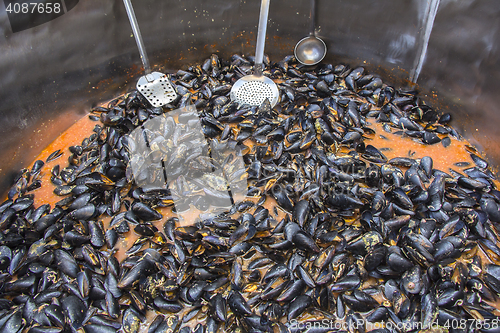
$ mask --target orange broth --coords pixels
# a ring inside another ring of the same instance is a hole
[[[375,131],[375,135],[368,135],[365,144],[370,144],[379,149],[383,148],[382,152],[389,160],[395,157],[409,157],[417,159],[427,156],[432,157],[434,168],[447,172],[451,169],[458,171],[468,167],[475,166],[466,147],[469,143],[464,140],[459,140],[450,136],[451,144],[446,148],[440,143],[432,145],[425,145],[409,137],[386,132],[380,123],[376,123],[374,119],[370,119],[369,127]],[[100,122],[92,120],[87,116],[78,121],[44,149],[36,159],[45,161],[52,152],[59,150],[63,153],[61,157],[44,165],[41,172],[42,188],[35,190],[35,206],[49,203],[52,207],[63,198],[53,193],[55,186],[50,182],[51,170],[55,165],[59,164],[61,170],[68,165],[68,158],[70,154],[68,148],[73,145],[79,145],[84,138],[88,137],[93,133],[93,129],[97,124],[102,125]],[[133,231],[133,225],[131,230],[120,237],[113,251],[115,256],[120,262],[127,257],[127,252],[140,236]],[[275,211],[276,201],[268,196],[263,206],[269,210],[270,215],[278,222],[287,214],[279,208]],[[163,226],[167,219],[177,215],[171,211],[171,207],[158,209],[164,218],[152,223],[162,232]],[[153,311],[146,311],[147,319],[141,323],[140,331],[145,332],[157,313]],[[178,226],[189,224],[189,220],[193,222],[201,211],[192,210],[184,215],[186,222],[180,222]],[[110,216],[99,217],[105,228],[109,228]],[[379,293],[374,296],[379,303],[383,303],[386,299]],[[255,145],[250,139],[243,142],[253,151]],[[469,166],[459,167],[455,166],[456,162],[468,162]],[[258,198],[245,197],[237,199],[257,202]],[[479,253],[485,263],[490,260],[483,253]],[[500,184],[495,180],[496,186]],[[253,207],[249,212],[254,212]],[[366,286],[371,284],[367,282]]]
[[[474,165],[466,146],[470,144],[466,141],[456,139],[450,136],[451,144],[446,148],[440,143],[432,145],[425,145],[409,137],[386,132],[383,128],[382,124],[370,119],[369,127],[375,131],[375,135],[368,135],[365,143],[370,144],[382,150],[382,152],[389,160],[395,157],[409,157],[417,159],[427,156],[432,156],[434,168],[447,172],[450,168],[459,171],[455,163],[460,162],[467,162],[471,165],[461,168],[466,168]],[[53,208],[63,197],[54,194],[55,186],[50,182],[51,170],[55,165],[59,165],[61,170],[68,165],[68,158],[70,154],[68,150],[70,146],[81,144],[82,140],[92,134],[95,125],[103,125],[98,121],[93,121],[86,115],[64,132],[38,155],[36,159],[45,161],[50,154],[57,150],[61,150],[62,156],[44,165],[41,172],[42,187],[34,191],[35,197],[35,206],[48,204]],[[122,261],[126,256],[126,252],[140,236],[132,230],[117,242],[115,256]],[[172,212],[171,207],[158,209],[163,216],[161,220],[152,223],[162,232],[165,221],[176,214]],[[180,221],[179,226],[187,225],[194,221],[201,212],[195,209],[183,214],[185,220]],[[273,198],[268,197],[264,205],[272,215],[275,202]],[[100,217],[105,227],[108,227],[111,218],[107,216]],[[278,216],[272,216],[278,221],[285,216],[285,212],[278,208]],[[252,151],[254,147],[253,141],[247,139],[245,143]],[[256,202],[258,198],[240,198],[238,199]],[[393,133],[396,130],[392,128]]]

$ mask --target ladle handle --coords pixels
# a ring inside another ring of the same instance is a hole
[[[141,59],[144,69],[146,75],[152,72],[151,70],[148,57],[143,43],[142,37],[136,18],[134,10],[132,6],[131,0],[123,0],[125,7],[132,29],[133,34],[135,38],[139,51]]]
[[[255,64],[254,75],[258,76],[262,76],[263,66],[264,47],[265,45],[266,33],[268,17],[270,0],[262,0],[261,4],[259,20],[257,39],[255,60]]]
[[[315,28],[316,22],[315,18],[316,10],[316,0],[311,0],[310,5],[311,3],[310,22],[311,26],[310,27],[310,36],[314,36],[315,34]]]

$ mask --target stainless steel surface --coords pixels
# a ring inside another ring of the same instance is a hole
[[[298,42],[294,49],[294,54],[297,60],[301,63],[305,65],[314,65],[320,62],[325,57],[327,50],[326,45],[323,40],[315,36],[316,20],[316,0],[311,0],[310,3],[311,3],[310,18],[311,26],[309,36],[302,39]]]
[[[32,29],[16,33],[11,33],[5,10],[0,9],[0,114],[2,118],[0,148],[0,189],[6,188],[15,170],[27,165],[35,155],[65,128],[95,105],[131,88],[141,74],[141,61],[129,25],[123,3],[109,0],[88,0],[79,2],[75,8],[55,20]],[[500,2],[496,0],[440,0],[417,85],[426,100],[439,111],[450,111],[454,117],[453,123],[463,135],[485,152],[492,163],[500,164],[500,135],[498,130],[500,97]],[[425,43],[426,10],[430,0],[318,0],[317,35],[325,41],[329,51],[324,62],[344,62],[354,65],[363,65],[372,73],[380,75],[385,82],[408,83],[410,75]],[[214,52],[227,59],[234,53],[253,55],[259,2],[242,0],[179,0],[173,1],[143,0],[134,4],[152,66],[166,73],[195,62],[200,63]],[[292,54],[294,45],[309,27],[309,3],[297,0],[274,0],[270,6],[266,53],[272,61],[278,61],[288,54]]]

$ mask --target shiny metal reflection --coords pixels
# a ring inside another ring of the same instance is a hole
[[[305,65],[314,65],[322,61],[326,54],[327,49],[325,44],[323,40],[314,36],[308,36],[299,41],[296,45],[294,51],[295,58],[301,63]]]

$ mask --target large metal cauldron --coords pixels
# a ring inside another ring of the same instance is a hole
[[[500,93],[500,3],[496,0],[318,0],[317,34],[327,43],[329,53],[323,62],[346,62],[352,65],[361,64],[393,84],[404,85],[418,78],[417,86],[430,104],[440,110],[449,109],[454,115],[454,124],[464,136],[486,153],[492,163],[500,164]],[[38,152],[91,107],[133,87],[141,72],[141,63],[122,2],[115,0],[88,0],[80,2],[68,13],[50,22],[31,29],[13,33],[9,25],[4,6],[0,3],[0,132],[0,192],[4,192],[18,169],[29,164]],[[256,28],[260,3],[256,0],[172,0],[134,0],[136,12],[152,64],[167,72],[205,59],[215,52],[226,59],[235,53],[252,54],[255,46]],[[291,0],[272,0],[266,52],[276,62],[292,52],[295,43],[308,32],[309,1]]]

